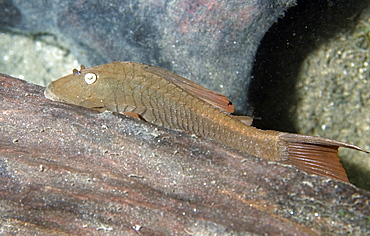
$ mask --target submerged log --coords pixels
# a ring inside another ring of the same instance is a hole
[[[370,194],[349,184],[307,174],[291,167],[269,162],[222,146],[216,143],[183,133],[162,128],[115,113],[99,113],[80,107],[54,102],[43,98],[43,88],[2,74],[0,80],[0,231],[5,233],[58,235],[67,234],[81,235],[92,234],[196,235],[207,234],[244,234],[249,233],[275,235],[318,235],[343,234],[362,235],[370,231]]]

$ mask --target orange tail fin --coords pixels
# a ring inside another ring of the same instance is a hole
[[[342,142],[324,138],[312,136],[300,135],[298,134],[282,133],[280,137],[282,141],[285,141],[287,145],[289,156],[288,160],[283,162],[285,163],[293,165],[302,170],[308,173],[314,174],[339,180],[346,182],[349,182],[347,175],[343,167],[337,154],[339,146],[353,149],[368,153],[370,153],[356,146]]]

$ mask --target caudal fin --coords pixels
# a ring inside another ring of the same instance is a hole
[[[285,133],[281,133],[280,139],[286,142],[288,150],[289,156],[288,160],[284,161],[284,163],[291,164],[308,173],[314,174],[339,180],[346,182],[349,182],[347,175],[342,165],[338,156],[338,148],[341,147],[349,148],[368,153],[370,153],[356,146],[342,142],[319,137]]]

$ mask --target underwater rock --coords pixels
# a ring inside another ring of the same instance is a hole
[[[80,62],[88,67],[119,60],[124,61],[134,61],[151,64],[165,68],[203,85],[210,89],[226,95],[236,106],[238,112],[245,113],[247,108],[247,91],[255,53],[260,41],[267,30],[288,7],[293,6],[296,0],[242,1],[235,0],[229,1],[218,0],[206,1],[197,0],[135,1],[123,2],[118,0],[104,1],[49,1],[39,0],[33,1],[9,0],[3,2],[20,12],[20,20],[15,26],[11,21],[4,25],[22,33],[43,34],[54,34],[60,42],[67,45]],[[0,12],[0,18],[10,17],[8,12]]]

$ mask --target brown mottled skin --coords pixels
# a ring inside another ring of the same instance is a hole
[[[239,118],[230,115],[234,107],[225,97],[202,87],[182,77],[161,68],[134,62],[114,62],[90,68],[81,67],[80,71],[75,69],[72,74],[59,79],[49,84],[45,92],[45,96],[53,100],[77,105],[101,111],[109,110],[130,115],[134,114],[148,122],[171,129],[181,130],[199,136],[211,139],[228,146],[265,159],[291,164],[307,172],[341,180],[349,182],[337,155],[337,150],[340,146],[364,151],[355,146],[341,142],[323,138],[266,130],[261,130],[246,124]]]

